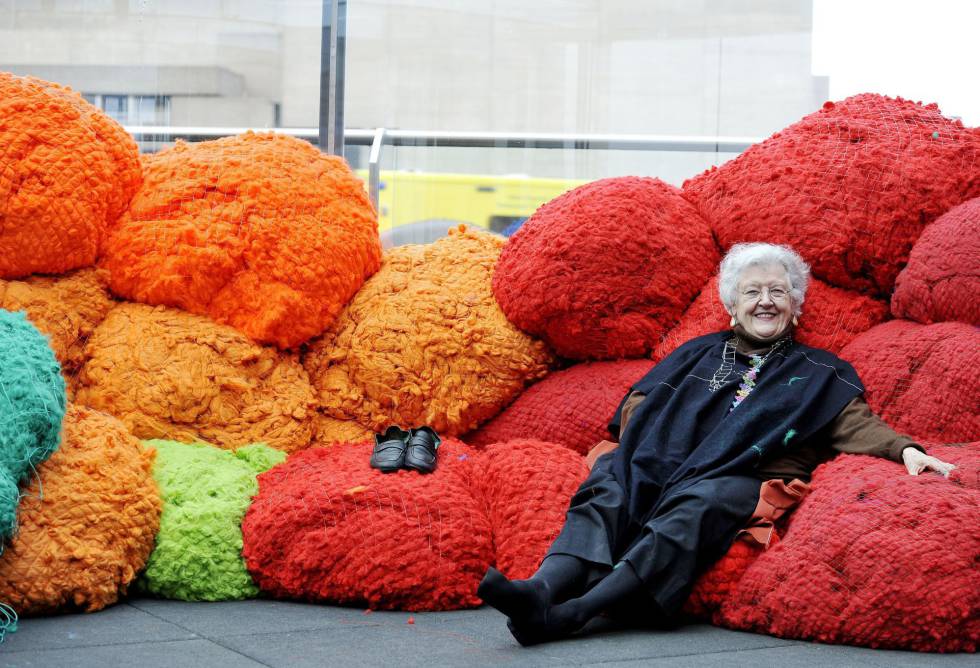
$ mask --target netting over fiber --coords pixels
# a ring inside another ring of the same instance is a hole
[[[888,305],[884,302],[850,291],[831,286],[817,279],[811,279],[794,338],[802,343],[838,354],[857,335],[884,321],[888,316]],[[726,312],[719,295],[717,277],[713,277],[681,318],[677,326],[667,333],[652,355],[654,360],[659,361],[685,342],[698,336],[730,328],[730,315]]]
[[[980,632],[980,589],[977,585],[976,557],[980,552],[980,535],[976,530],[980,509],[980,442],[958,448],[935,446],[930,452],[961,467],[961,481],[944,479],[936,473],[909,476],[901,465],[870,457],[844,455],[818,468],[812,480],[813,491],[794,514],[782,542],[759,556],[748,568],[729,599],[722,605],[720,621],[727,626],[792,638],[923,651],[976,651]]]
[[[748,149],[736,159],[684,182],[684,194],[709,222],[723,248],[745,240],[789,244],[811,262],[815,275],[837,286],[890,294],[897,275],[924,226],[961,201],[980,195],[980,132],[941,116],[938,107],[866,93],[837,103],[827,102],[823,108]]]
[[[235,448],[244,443],[264,442],[274,448],[289,452],[308,446],[312,434],[315,403],[312,386],[296,355],[254,344],[238,331],[203,317],[173,309],[124,302],[113,309],[91,336],[85,351],[87,359],[77,379],[76,401],[118,416],[139,439],[159,438],[191,443],[201,441],[225,448]]]
[[[630,386],[644,376],[652,367],[651,360],[624,360],[620,361],[586,362],[551,374],[525,391],[504,411],[481,428],[465,436],[464,440],[471,445],[484,446],[514,439],[531,439],[560,444],[583,455],[598,442],[608,437],[607,425]]]
[[[493,291],[508,318],[526,332],[543,338],[559,355],[576,359],[610,359],[642,356],[651,350],[664,332],[673,325],[718,264],[719,256],[707,224],[673,186],[652,178],[624,177],[599,180],[576,188],[541,206],[507,243],[493,278]]]
[[[376,216],[363,185],[341,158],[321,153],[309,143],[284,135],[250,133],[197,144],[182,143],[144,159],[145,182],[107,240],[103,265],[111,272],[111,289],[122,297],[146,303],[175,306],[235,327],[254,340],[285,348],[297,346],[325,330],[367,278],[379,268],[381,253]]]
[[[433,244],[402,246],[387,252],[381,270],[365,283],[329,333],[311,344],[303,362],[316,388],[322,413],[336,420],[357,422],[368,430],[379,431],[391,423],[409,427],[429,425],[445,436],[468,432],[497,413],[522,391],[527,383],[544,376],[552,358],[546,347],[509,323],[489,290],[491,279],[504,240],[484,231],[466,230],[461,227]]]
[[[852,363],[866,386],[866,398],[871,409],[897,431],[915,438],[949,442],[961,442],[974,439],[980,434],[980,378],[976,371],[980,364],[980,329],[961,323],[946,323],[927,325],[901,320],[895,320],[876,326],[853,340],[841,353],[841,357]]]
[[[478,455],[480,473],[476,480],[476,489],[487,509],[493,534],[496,566],[507,578],[520,579],[531,577],[564,524],[568,501],[589,473],[583,457],[561,445],[537,440],[520,439],[492,445]]]
[[[241,522],[254,494],[259,490],[256,475],[285,460],[287,454],[260,444],[247,445],[232,452],[201,444],[184,444],[170,441],[152,440],[144,443],[157,452],[153,475],[164,503],[154,549],[138,582],[140,588],[160,597],[183,600],[229,600],[253,597],[259,592],[247,571],[241,554],[242,544]]]
[[[61,366],[63,375],[68,386],[68,397],[73,398],[75,377],[84,361],[84,347],[88,338],[114,304],[109,295],[103,276],[94,269],[86,268],[58,277],[33,276],[21,281],[0,281],[0,307],[11,311],[24,310],[31,322],[46,336]]]
[[[980,326],[980,218],[980,198],[975,198],[954,208],[927,227],[912,249],[908,264],[898,277],[891,303],[891,310],[896,317],[910,319],[925,324],[954,320]]]
[[[45,337],[30,323],[22,312],[14,313],[0,309],[0,423],[0,554],[3,541],[15,534],[17,510],[21,497],[18,485],[35,474],[36,466],[47,459],[58,447],[61,427],[66,408],[66,392],[59,365]]]
[[[259,491],[242,524],[246,564],[261,589],[275,596],[366,606],[373,609],[444,610],[479,606],[475,590],[492,558],[490,528],[483,508],[471,493],[475,464],[472,450],[449,438],[440,445],[436,472],[424,475],[405,469],[386,475],[368,467],[371,450],[369,444],[343,444],[328,448],[312,448],[290,456],[286,462],[259,476]]]
[[[146,563],[159,525],[160,499],[151,474],[153,455],[144,451],[118,420],[88,408],[70,405],[65,417],[62,444],[49,460],[38,467],[39,477],[26,491],[21,511],[19,531],[0,559],[0,598],[21,614],[29,615],[80,610],[92,613],[116,602]]]
[[[60,273],[94,263],[108,228],[122,213],[140,183],[141,173],[137,145],[121,126],[70,89],[38,79],[0,72],[0,221],[0,278],[19,278],[34,273]]]

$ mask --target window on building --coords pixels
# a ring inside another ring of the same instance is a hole
[[[107,114],[118,122],[123,124],[128,123],[128,96],[112,95],[104,95],[102,98],[102,108]]]

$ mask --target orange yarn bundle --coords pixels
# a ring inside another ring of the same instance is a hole
[[[257,342],[292,348],[323,332],[369,276],[379,269],[381,254],[376,215],[361,182],[342,159],[322,154],[309,143],[287,136],[250,133],[197,144],[178,143],[175,147],[144,159],[145,182],[107,240],[103,264],[111,273],[110,288],[118,295],[140,302],[178,307],[235,327]]]
[[[467,230],[462,226],[434,244],[402,246],[387,252],[381,270],[361,288],[332,330],[311,345],[304,362],[317,391],[322,412],[337,421],[353,421],[375,432],[392,423],[407,426],[429,425],[447,437],[466,432],[496,414],[522,391],[527,383],[544,375],[552,358],[544,344],[524,334],[508,321],[491,293],[491,278],[505,240],[486,232]],[[329,432],[334,433],[343,425],[331,423]]]
[[[116,602],[146,563],[159,525],[161,502],[151,474],[154,453],[146,453],[118,420],[88,408],[70,405],[65,417],[62,443],[52,456],[38,468],[38,478],[26,491],[19,510],[19,529],[0,559],[0,597],[20,614],[31,615],[70,610],[96,611]]]
[[[256,345],[232,327],[218,325],[207,318],[172,309],[127,303],[115,307],[91,336],[86,351],[87,358],[78,377],[76,401],[118,416],[138,438],[201,442],[232,449],[248,443],[263,442],[274,448],[290,452],[306,447],[310,442],[315,412],[314,395],[308,377],[295,355]]]
[[[94,264],[109,226],[120,216],[140,184],[141,170],[136,142],[114,121],[70,89],[38,79],[0,72],[0,255],[0,278],[15,278],[37,273],[59,273]]]

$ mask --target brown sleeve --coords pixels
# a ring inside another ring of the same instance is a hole
[[[925,453],[925,449],[906,436],[897,433],[877,416],[873,414],[862,396],[858,396],[850,402],[832,422],[828,431],[829,444],[835,450],[842,453],[871,455],[890,459],[897,462],[902,462],[901,453],[907,447],[913,447]]]
[[[622,407],[620,425],[620,434],[624,433],[630,418],[633,411],[642,401],[646,395],[634,390],[629,394]]]

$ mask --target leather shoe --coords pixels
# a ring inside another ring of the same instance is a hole
[[[404,468],[413,469],[423,473],[431,473],[436,467],[437,449],[442,440],[431,427],[424,426],[417,429],[411,430],[411,435],[408,442],[404,460]]]
[[[391,426],[382,434],[375,434],[375,445],[370,460],[370,466],[379,470],[384,473],[392,472],[402,468],[405,460],[407,443],[411,434],[397,426]]]

